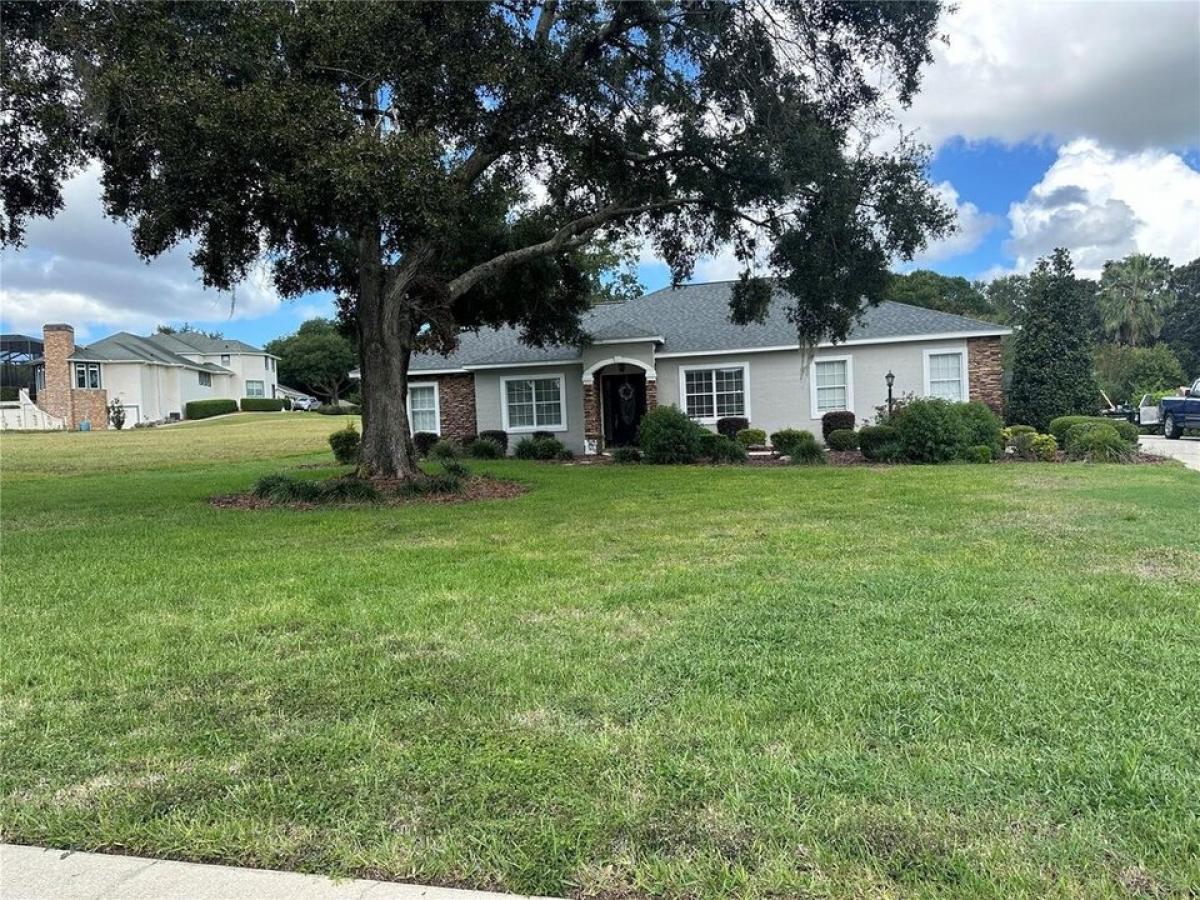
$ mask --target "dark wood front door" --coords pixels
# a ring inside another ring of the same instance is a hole
[[[604,438],[607,446],[625,446],[633,444],[636,440],[638,426],[646,410],[646,385],[644,372],[626,374],[605,374],[601,377],[603,396],[604,418]]]

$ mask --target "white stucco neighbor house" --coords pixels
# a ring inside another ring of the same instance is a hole
[[[822,417],[831,410],[852,410],[861,422],[870,419],[887,398],[886,374],[893,373],[895,395],[937,396],[956,401],[981,400],[1000,412],[1002,398],[1001,338],[1011,330],[997,324],[889,301],[870,307],[845,341],[802,348],[787,314],[788,298],[780,294],[763,322],[740,325],[730,322],[731,281],[664,289],[627,302],[598,305],[581,322],[591,341],[583,346],[528,347],[514,328],[488,329],[464,333],[456,350],[449,355],[419,354],[411,359],[408,404],[411,429],[462,438],[487,430],[502,430],[515,438],[535,432],[551,432],[574,452],[595,453],[633,441],[642,415],[657,404],[673,404],[710,428],[722,417],[742,417],[768,432],[786,428],[807,429],[820,437]]]
[[[75,346],[73,327],[63,324],[49,324],[44,327],[43,358],[34,361],[38,406],[50,415],[64,420],[67,428],[78,429],[85,420],[92,429],[108,427],[107,405],[119,397],[126,414],[126,428],[141,423],[183,419],[187,402],[205,399],[271,398],[277,395],[277,357],[238,340],[212,338],[195,332],[141,336],[121,331],[85,346]]]

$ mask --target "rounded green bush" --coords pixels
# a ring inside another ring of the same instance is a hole
[[[770,435],[771,446],[779,455],[791,456],[793,448],[798,445],[815,439],[811,433],[803,430],[790,428],[777,431]]]
[[[967,446],[967,430],[955,405],[939,398],[921,398],[907,405],[902,414],[897,417],[895,425],[899,447],[904,459],[916,463],[944,463],[959,457],[963,449]]]
[[[738,432],[744,430],[749,427],[749,419],[740,416],[718,418],[716,425],[717,433],[730,439],[735,439]]]
[[[888,425],[865,426],[858,432],[859,446],[863,455],[867,460],[889,462],[895,460],[899,455],[899,440],[896,427]]]
[[[347,425],[347,427],[334,432],[328,438],[329,444],[337,462],[343,465],[348,465],[358,463],[361,438],[357,430],[351,425]]]
[[[702,455],[713,463],[745,463],[748,458],[747,450],[743,445],[720,433],[706,433],[702,440]]]
[[[656,464],[687,464],[696,462],[701,454],[701,445],[706,431],[675,406],[661,406],[647,412],[641,421],[638,432],[638,443],[646,462]]]
[[[851,411],[844,410],[826,412],[822,418],[822,438],[828,444],[830,435],[836,431],[848,430],[853,431],[857,422],[855,414]]]
[[[620,446],[613,449],[611,455],[613,462],[621,464],[631,464],[640,463],[642,459],[642,454],[636,447],[628,446]]]
[[[952,405],[961,420],[964,432],[964,439],[968,447],[986,446],[990,448],[994,457],[999,455],[1004,445],[1002,435],[1003,423],[990,407],[979,401]]]
[[[1067,434],[1066,450],[1069,458],[1093,462],[1126,462],[1132,457],[1133,449],[1128,441],[1110,423],[1078,423],[1071,427]]]
[[[467,447],[467,454],[474,459],[498,459],[504,457],[505,449],[491,437],[481,437],[474,438]]]
[[[418,432],[413,435],[413,440],[417,453],[423,457],[428,456],[431,449],[440,439],[437,434],[428,432]]]
[[[509,444],[508,435],[504,430],[484,430],[479,433],[478,438],[491,440],[501,447],[502,455],[507,453]]]
[[[1072,415],[1058,417],[1052,420],[1049,425],[1049,433],[1055,437],[1059,444],[1066,449],[1067,439],[1067,434],[1072,427],[1081,424],[1104,424],[1113,427],[1126,442],[1131,445],[1136,445],[1138,441],[1138,429],[1134,424],[1122,419],[1117,419],[1095,416]]]
[[[790,443],[790,452],[787,454],[792,465],[819,465],[827,462],[826,451],[816,440],[812,434],[806,431],[801,431],[797,433],[804,436]]]
[[[441,460],[446,460],[457,459],[460,455],[460,451],[458,445],[450,439],[444,438],[434,443],[430,448],[427,455],[432,459]]]
[[[738,432],[735,439],[746,448],[765,446],[767,442],[767,434],[764,429],[752,428],[746,428]]]
[[[858,449],[859,445],[859,435],[855,431],[848,429],[839,429],[830,432],[826,439],[826,444],[830,450],[839,451],[850,451]]]
[[[977,464],[982,464],[991,463],[993,459],[993,448],[987,445],[977,445],[966,448],[964,452],[963,457],[966,462]]]
[[[514,449],[514,455],[520,459],[545,461],[559,459],[571,459],[573,455],[559,440],[550,436],[540,436],[536,434],[534,436],[522,438],[516,445]]]
[[[1046,462],[1053,462],[1057,460],[1058,443],[1054,436],[1049,434],[1037,434],[1032,437],[1030,444],[1030,453],[1038,460]]]

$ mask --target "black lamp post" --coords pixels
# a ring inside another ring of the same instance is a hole
[[[887,402],[889,419],[892,416],[894,403],[893,398],[893,386],[895,381],[895,377],[892,371],[889,370],[885,377],[888,391],[887,396]]]

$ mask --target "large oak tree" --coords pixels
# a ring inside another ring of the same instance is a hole
[[[788,290],[791,316],[802,341],[845,336],[867,299],[883,296],[892,259],[908,257],[951,222],[925,180],[925,151],[905,141],[872,150],[893,99],[907,104],[930,57],[940,4],[806,0],[693,2],[313,3],[115,3],[41,7],[10,31],[43,70],[25,79],[19,65],[5,79],[34,86],[21,113],[36,203],[5,191],[5,234],[16,235],[25,214],[54,211],[45,173],[75,163],[73,137],[102,165],[107,209],[131,223],[136,250],[150,257],[182,241],[193,241],[192,259],[209,286],[232,289],[259,260],[268,259],[282,295],[334,291],[358,331],[364,407],[363,474],[417,477],[405,406],[408,363],[414,351],[450,348],[464,329],[511,323],[532,343],[582,340],[578,320],[598,286],[596,256],[639,241],[649,241],[679,281],[688,277],[697,256],[731,244],[748,266],[730,308],[737,322],[762,317],[777,283]],[[58,121],[37,104],[49,96],[71,112]],[[75,130],[58,135],[56,120]]]

